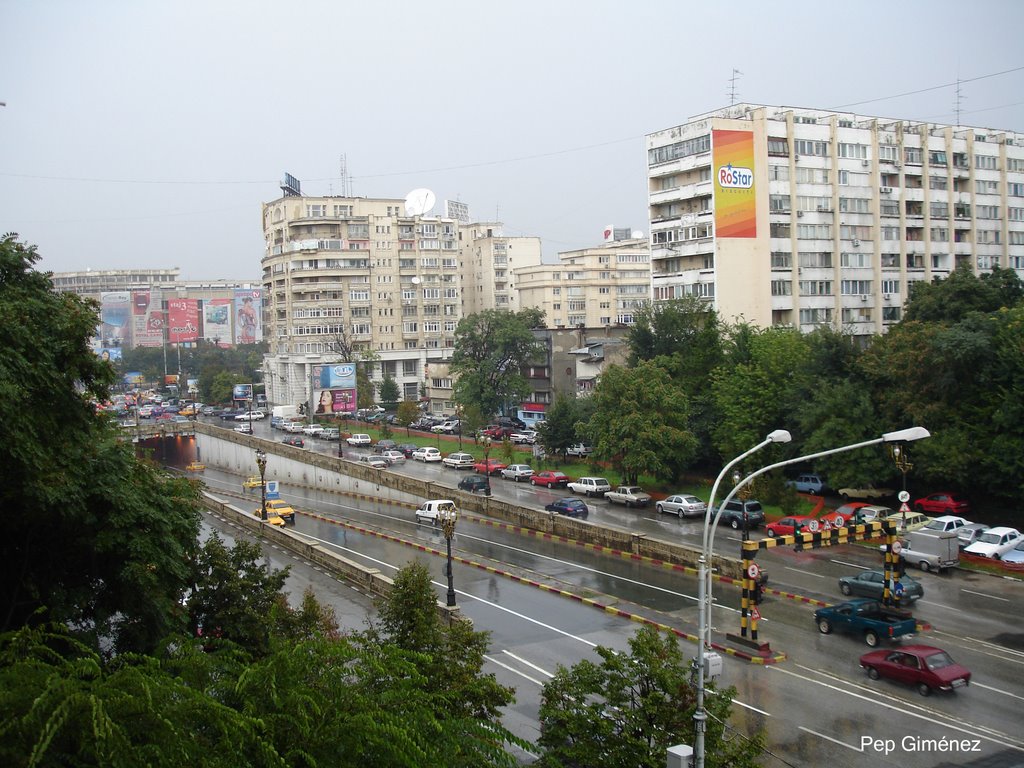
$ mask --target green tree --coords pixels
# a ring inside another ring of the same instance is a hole
[[[629,654],[601,646],[594,649],[600,661],[582,660],[571,668],[559,667],[554,677],[544,685],[540,710],[542,755],[537,764],[540,768],[559,768],[570,765],[610,768],[663,768],[669,746],[694,743],[693,715],[696,708],[696,693],[689,679],[690,670],[674,635],[643,625],[629,641]],[[709,768],[744,768],[757,766],[763,740],[761,733],[751,740],[735,732],[726,734],[734,689],[726,689],[706,697],[707,729],[705,736],[706,764]]]
[[[378,386],[378,393],[381,403],[391,405],[399,402],[401,395],[400,389],[396,381],[392,376],[385,374]]]
[[[595,409],[585,426],[585,433],[593,440],[596,457],[612,461],[626,483],[635,484],[642,473],[673,480],[695,455],[696,440],[687,427],[688,407],[686,395],[675,385],[667,371],[652,362],[644,361],[631,369],[613,365],[605,369],[591,398]]]
[[[455,334],[455,346],[449,370],[457,377],[454,386],[454,398],[464,409],[475,405],[485,417],[501,412],[508,403],[520,401],[530,393],[529,383],[522,372],[523,366],[544,355],[544,347],[535,337],[531,329],[543,326],[543,311],[531,308],[515,312],[488,310],[465,317],[458,324]]]
[[[407,427],[421,416],[421,412],[416,403],[406,400],[399,403],[396,413],[396,423],[402,426]]]
[[[905,321],[948,323],[961,321],[973,313],[989,314],[1003,308],[1019,305],[1024,299],[1024,285],[1014,270],[995,268],[989,273],[977,276],[973,273],[969,264],[963,264],[953,271],[947,278],[930,282],[912,281],[904,317]]]
[[[545,420],[538,425],[538,435],[539,441],[547,453],[564,455],[567,448],[580,441],[576,431],[577,423],[581,421],[579,400],[560,392],[555,395],[555,400],[545,414]]]
[[[32,622],[48,620],[73,624],[94,647],[122,651],[151,649],[157,640],[181,625],[180,598],[188,583],[188,562],[199,529],[195,487],[185,479],[170,479],[149,466],[136,462],[130,443],[122,443],[108,419],[96,416],[94,403],[107,399],[114,371],[95,356],[88,343],[99,320],[97,303],[70,294],[53,292],[48,275],[31,269],[38,259],[35,249],[7,236],[0,240],[0,345],[0,420],[6,431],[0,449],[4,477],[0,492],[4,508],[18,511],[9,517],[0,551],[0,576],[5,586],[0,603],[0,630],[13,629]]]

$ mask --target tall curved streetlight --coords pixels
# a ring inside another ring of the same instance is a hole
[[[710,635],[712,598],[710,564],[715,532],[719,519],[727,504],[739,489],[759,475],[789,465],[877,444],[909,442],[930,437],[928,430],[922,427],[912,427],[887,433],[878,438],[802,456],[771,464],[752,473],[737,483],[715,511],[713,505],[714,499],[721,481],[729,470],[743,459],[771,443],[785,443],[791,440],[791,434],[785,430],[775,430],[763,441],[733,460],[722,469],[713,486],[704,523],[702,554],[700,558],[699,593],[698,608],[700,657],[696,660],[697,672],[697,699],[694,720],[695,725],[694,768],[705,768],[705,735],[707,715],[704,705],[705,695],[705,661],[711,650]]]
[[[267,454],[261,449],[256,449],[256,462],[259,470],[261,483],[261,498],[260,519],[265,522],[268,518],[266,504],[266,495],[265,474],[267,463]]]
[[[447,546],[447,567],[446,571],[447,581],[447,595],[446,606],[451,607],[456,607],[456,595],[453,583],[452,550],[452,539],[454,535],[458,514],[457,508],[453,505],[444,505],[444,508],[439,510],[440,523]]]

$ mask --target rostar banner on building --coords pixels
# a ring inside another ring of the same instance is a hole
[[[261,317],[262,313],[262,291],[258,289],[236,289],[234,293],[235,329],[235,344],[251,344],[262,341]]]
[[[754,165],[754,141],[752,131],[712,130],[712,163],[714,183],[715,238],[756,238],[756,195]]]
[[[313,406],[315,414],[331,414],[350,415],[356,411],[356,365],[351,363],[314,366],[312,372],[314,399]]]
[[[199,336],[199,319],[198,300],[192,299],[169,299],[167,303],[168,311],[168,342],[179,343],[195,342]]]

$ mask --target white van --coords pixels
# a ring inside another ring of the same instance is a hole
[[[454,501],[442,499],[425,501],[415,512],[417,522],[426,521],[436,524],[441,518],[443,514],[447,514],[451,512],[457,512],[457,507]]]

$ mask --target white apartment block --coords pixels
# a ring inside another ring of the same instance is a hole
[[[452,354],[457,324],[468,313],[508,304],[508,254],[540,254],[539,239],[502,237],[500,224],[472,224],[441,216],[407,215],[404,199],[300,195],[287,191],[284,196],[262,206],[265,250],[262,260],[264,294],[263,336],[270,348],[262,366],[268,399],[275,404],[306,403],[320,384],[312,381],[314,367],[341,362],[343,347],[372,352],[377,358],[371,377],[376,384],[386,375],[396,380],[404,400],[421,400],[423,390],[437,412],[450,405],[450,386],[432,392],[432,378],[446,383],[448,376],[440,376]]]
[[[651,298],[651,277],[650,246],[647,238],[612,241],[594,247],[559,253],[559,263],[516,268],[514,273],[518,304],[522,307],[534,307],[544,310],[547,328],[596,328],[633,324],[636,310]]]
[[[653,300],[660,301],[691,294],[712,301],[723,320],[746,320],[760,326],[789,325],[808,331],[824,323],[859,336],[879,333],[899,320],[910,282],[944,277],[964,262],[978,275],[998,266],[1012,269],[1024,278],[1024,133],[880,118],[821,110],[742,104],[695,117],[688,123],[647,135]]]

